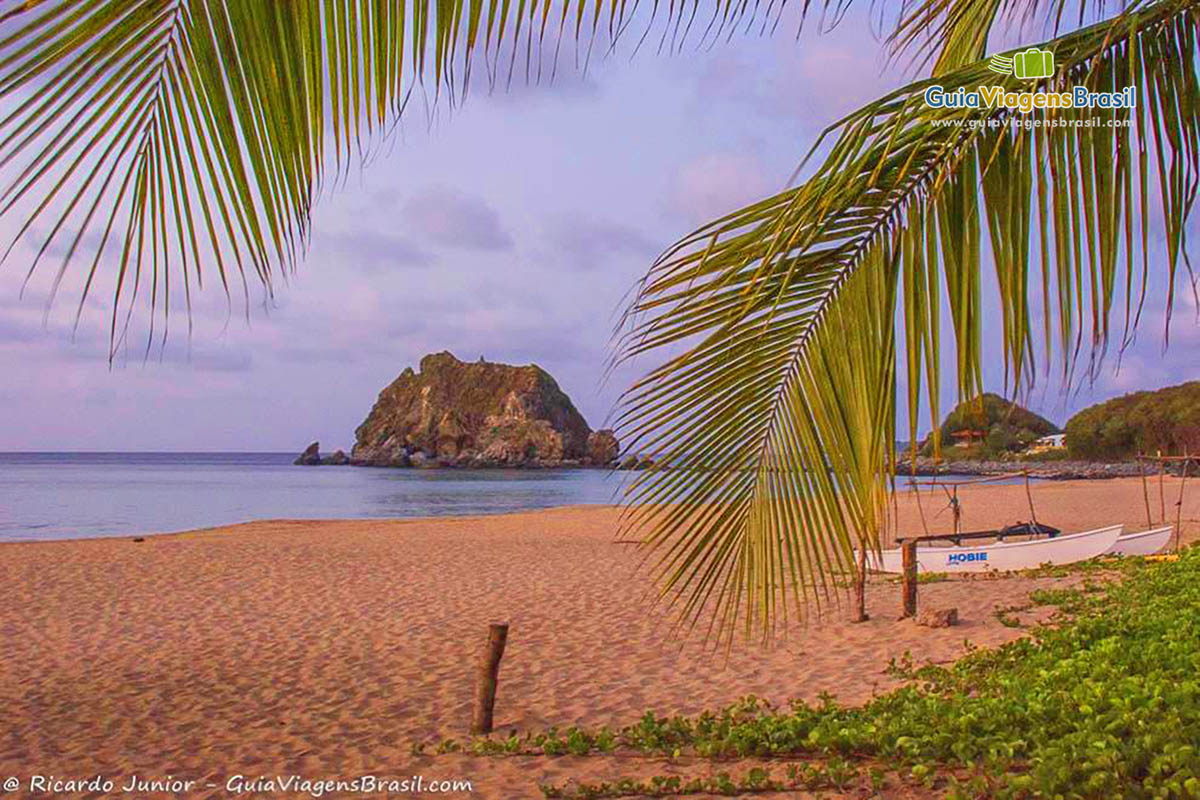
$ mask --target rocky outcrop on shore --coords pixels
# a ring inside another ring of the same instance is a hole
[[[1026,462],[1018,461],[946,461],[936,462],[931,458],[917,457],[915,474],[919,476],[930,476],[948,474],[988,476],[1027,471],[1031,477],[1053,480],[1103,479],[1107,478],[1134,477],[1142,474],[1140,465],[1135,462],[1105,463],[1081,461]],[[912,463],[906,459],[897,463],[896,472],[898,476],[913,474]]]
[[[450,352],[425,355],[417,372],[408,367],[382,391],[366,419],[358,428],[349,462],[361,466],[402,467],[416,466],[511,467],[606,466],[616,460],[620,447],[612,431],[593,431],[550,374],[536,365],[516,366],[480,361],[472,363],[460,361]]]

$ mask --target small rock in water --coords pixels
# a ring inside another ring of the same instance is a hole
[[[320,459],[319,463],[322,465],[346,465],[350,463],[350,459],[342,449],[337,449],[332,455]]]
[[[294,465],[319,465],[321,461],[319,453],[319,442],[313,441],[294,461]]]
[[[595,466],[606,466],[616,461],[619,455],[619,442],[611,429],[603,429],[590,434],[587,440],[587,462]]]
[[[916,620],[917,624],[927,627],[934,628],[940,628],[949,627],[958,624],[958,615],[956,607],[942,609],[924,609],[918,612]]]

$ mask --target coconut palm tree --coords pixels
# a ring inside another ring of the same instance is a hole
[[[640,474],[624,522],[643,539],[682,621],[710,620],[712,631],[768,635],[782,619],[834,594],[837,576],[852,570],[852,552],[877,546],[886,522],[898,386],[903,378],[913,439],[923,400],[936,429],[944,333],[953,339],[954,381],[961,397],[981,391],[984,341],[1002,354],[1009,389],[1019,391],[1053,363],[1069,382],[1093,373],[1110,342],[1123,346],[1137,328],[1150,270],[1164,271],[1168,309],[1186,256],[1185,227],[1197,188],[1197,0],[1077,1],[1039,0],[913,0],[897,16],[888,43],[927,75],[831,124],[788,189],[724,216],[676,242],[648,269],[619,333],[618,361],[651,354],[662,362],[626,391],[618,418],[631,449],[670,456],[669,466]],[[500,85],[602,55],[623,38],[671,49],[710,44],[737,30],[775,28],[781,4],[680,2],[646,15],[627,2],[299,0],[232,3],[227,0],[9,0],[0,7],[0,214],[19,221],[18,238],[37,232],[41,249],[27,271],[82,272],[83,300],[103,280],[114,297],[110,339],[114,349],[138,310],[165,325],[173,291],[185,297],[215,279],[228,294],[258,280],[268,291],[302,257],[321,183],[363,157],[403,112],[414,91],[455,104],[473,79]],[[926,90],[973,90],[982,85],[1014,90],[1133,92],[1133,110],[930,106]],[[1033,81],[990,70],[988,45],[998,31],[1044,30],[1056,69]],[[984,265],[990,263],[1002,314],[998,332],[983,325]],[[1148,242],[1164,236],[1166,264],[1149,264]],[[852,0],[827,0],[821,9],[801,9],[838,17]],[[1052,125],[1012,125],[1034,117]]]

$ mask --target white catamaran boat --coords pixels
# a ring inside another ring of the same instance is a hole
[[[1110,552],[1117,544],[1123,530],[1123,525],[1115,525],[1084,532],[1029,541],[1001,542],[969,546],[957,546],[917,547],[918,572],[965,572],[1009,571],[1035,568],[1044,564],[1062,565],[1087,560]],[[868,555],[868,569],[899,574],[903,570],[901,548]]]
[[[1114,545],[1106,553],[1110,555],[1135,556],[1143,556],[1150,555],[1160,552],[1167,544],[1173,531],[1173,526],[1165,526],[1144,531],[1124,535],[1119,537]]]

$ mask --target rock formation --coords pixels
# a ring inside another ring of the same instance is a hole
[[[320,464],[325,465],[346,465],[350,463],[350,460],[346,453],[341,449],[337,449],[331,456],[321,458]]]
[[[606,464],[615,459],[618,446],[611,432],[592,433],[587,423],[552,377],[537,365],[515,366],[485,362],[464,363],[448,352],[424,356],[416,373],[409,367],[383,389],[365,421],[358,427],[350,463],[368,466],[559,466],[587,463]]]
[[[609,429],[603,429],[592,433],[588,438],[586,447],[587,451],[586,458],[589,463],[596,466],[603,466],[611,464],[617,460],[619,453],[619,443],[613,431]]]
[[[314,441],[294,460],[293,465],[316,465],[320,464],[319,447],[319,442]]]
[[[338,449],[330,456],[321,457],[319,449],[319,442],[314,441],[293,461],[294,465],[312,466],[317,465],[345,465],[350,463],[350,459],[343,450]]]

